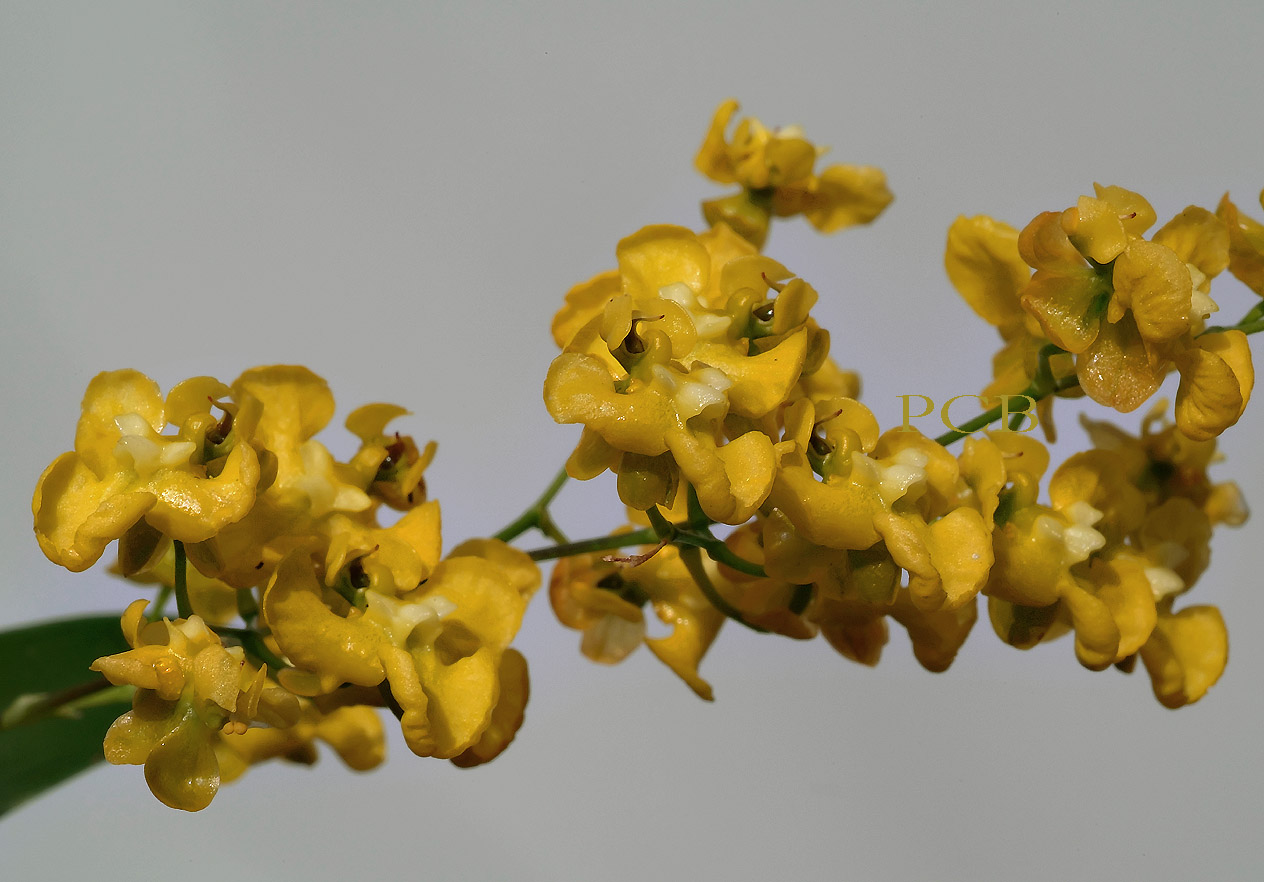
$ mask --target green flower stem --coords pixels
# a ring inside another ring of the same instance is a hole
[[[769,633],[766,629],[753,624],[745,619],[741,612],[724,598],[715,588],[706,572],[701,560],[701,549],[696,546],[680,547],[680,556],[693,579],[707,599],[715,608],[729,618],[759,633]]]
[[[245,651],[267,665],[270,670],[274,672],[290,666],[267,646],[262,634],[252,629],[247,628],[223,627],[217,626],[212,629],[222,637],[229,637],[238,641]]]
[[[1051,394],[1079,386],[1078,377],[1071,376],[1057,382],[1052,377],[1048,363],[1050,356],[1064,351],[1050,343],[1041,349],[1037,376],[1022,394],[1039,401]],[[940,444],[946,446],[1002,418],[1001,406],[997,406],[973,418],[957,430],[947,432],[934,439]],[[1246,335],[1264,332],[1264,300],[1245,314],[1236,325],[1208,327],[1198,335],[1235,330],[1240,331]],[[1016,414],[1010,428],[1017,428],[1022,415]]]
[[[1203,333],[1209,333],[1215,331],[1237,330],[1247,335],[1258,333],[1264,330],[1264,318],[1256,318],[1251,321],[1244,320],[1237,325],[1226,327],[1209,328]]]
[[[616,550],[632,545],[654,544],[658,538],[657,533],[650,527],[641,530],[593,538],[581,541],[565,543],[529,551],[527,555],[536,561],[547,561],[594,552]]]
[[[713,585],[701,562],[701,551],[705,548],[713,560],[718,560],[714,546],[720,546],[732,561],[750,567],[755,566],[731,553],[723,543],[713,537],[705,525],[698,527],[705,535],[701,535],[672,525],[656,508],[650,508],[647,514],[660,540],[678,545],[681,558],[694,581],[710,603],[727,617],[757,632],[767,634],[766,630],[747,621],[739,610],[726,600]],[[706,525],[710,523],[703,512],[691,485],[688,500],[690,517],[687,524],[692,525],[695,517],[702,517]]]
[[[174,563],[174,591],[176,598],[178,617],[187,620],[193,613],[188,593],[186,576],[187,560],[184,545],[180,540],[173,540],[175,558]]]
[[[558,541],[564,542],[564,538],[553,522],[547,511],[549,505],[569,478],[564,467],[557,474],[541,496],[515,520],[493,536],[500,541],[509,542],[528,530],[537,527],[549,538]]]
[[[1036,375],[1029,386],[1021,393],[1015,397],[1025,396],[1032,399],[1034,404],[1051,394],[1078,386],[1078,378],[1074,375],[1057,382],[1053,377],[1049,362],[1051,357],[1065,351],[1053,344],[1048,344],[1039,351],[1039,359]],[[952,430],[939,436],[934,440],[942,446],[946,446],[992,424],[1003,417],[1002,405],[998,405],[972,419],[962,426],[960,430]],[[1015,413],[1009,427],[1016,430],[1024,414]]]
[[[1228,326],[1214,326],[1206,328],[1200,335],[1231,330],[1238,330],[1248,335],[1264,331],[1264,301],[1262,301],[1247,312],[1237,324]]]
[[[172,592],[171,586],[163,585],[158,591],[153,602],[146,609],[146,618],[153,620],[164,617],[164,610]]]
[[[707,531],[705,535],[678,530],[673,541],[676,545],[695,547],[706,551],[711,559],[741,573],[759,578],[766,578],[767,574],[763,567],[745,559],[731,551],[725,543],[713,536]]]

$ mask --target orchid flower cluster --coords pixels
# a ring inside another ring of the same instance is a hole
[[[96,659],[97,684],[126,690],[132,703],[103,736],[109,762],[142,765],[152,793],[169,806],[197,811],[252,764],[275,757],[311,764],[322,741],[355,770],[381,763],[388,710],[413,753],[473,767],[505,750],[523,721],[529,686],[526,659],[511,646],[549,560],[548,602],[590,660],[616,664],[643,643],[702,699],[713,698],[699,665],[726,622],[803,641],[821,635],[848,660],[876,665],[893,623],[906,631],[917,660],[931,672],[948,668],[985,607],[993,633],[1020,650],[1070,634],[1078,662],[1091,670],[1146,668],[1157,700],[1172,709],[1201,699],[1227,663],[1227,629],[1217,608],[1185,599],[1208,565],[1213,527],[1242,524],[1248,513],[1236,485],[1209,479],[1218,436],[1242,416],[1254,383],[1248,335],[1264,329],[1264,303],[1257,302],[1235,326],[1211,327],[1213,278],[1227,272],[1264,297],[1264,229],[1225,197],[1214,211],[1191,206],[1150,234],[1157,215],[1142,196],[1113,185],[1036,217],[1021,230],[987,217],[959,218],[949,229],[945,262],[951,284],[1003,340],[981,400],[1000,402],[958,430],[932,439],[909,425],[883,427],[860,399],[860,376],[833,361],[829,333],[811,317],[818,290],[762,250],[773,219],[800,216],[824,233],[874,221],[893,199],[878,168],[819,164],[823,152],[795,128],[771,129],[745,118],[729,133],[737,102],[720,105],[695,161],[700,172],[737,192],[702,204],[706,229],[651,225],[618,242],[614,268],[570,289],[551,326],[559,352],[544,376],[543,401],[555,421],[582,427],[563,470],[535,504],[498,534],[442,550],[439,503],[427,498],[424,473],[436,450],[389,428],[404,408],[370,403],[345,420],[360,449],[343,463],[315,436],[331,421],[335,403],[326,382],[301,366],[255,367],[228,384],[196,376],[166,393],[136,370],[104,372],[88,385],[72,451],[57,458],[38,480],[33,505],[36,536],[48,559],[78,573],[117,544],[116,573],[157,591],[121,614],[128,650]],[[1174,411],[1157,401],[1134,436],[1104,420],[1084,420],[1092,445],[1052,470],[1034,415],[1052,441],[1054,399],[1083,396],[1122,413],[1140,408],[1174,369],[1181,376]],[[547,510],[567,479],[588,480],[611,471],[629,523],[610,534],[570,542]],[[553,543],[526,553],[508,543],[534,528]],[[647,609],[669,627],[664,637],[648,636]],[[1005,421],[1018,397],[1031,409]]]

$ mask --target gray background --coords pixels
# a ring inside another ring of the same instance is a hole
[[[70,443],[82,389],[97,370],[136,366],[163,384],[206,372],[227,380],[256,363],[305,362],[332,382],[341,416],[367,400],[399,401],[415,411],[405,428],[441,446],[427,480],[444,507],[447,544],[497,530],[538,493],[578,435],[549,421],[538,391],[553,350],[547,323],[568,286],[612,265],[615,241],[651,221],[699,225],[696,200],[723,192],[693,173],[690,162],[716,104],[731,94],[769,124],[799,122],[839,160],[882,165],[897,199],[876,225],[825,239],[798,221],[774,230],[768,250],[821,290],[816,316],[833,331],[835,358],[864,372],[866,400],[885,426],[898,421],[901,392],[944,398],[981,387],[997,337],[961,303],[942,274],[943,234],[957,213],[987,213],[1021,226],[1039,211],[1068,206],[1096,180],[1142,191],[1165,219],[1191,202],[1211,206],[1227,188],[1252,215],[1264,176],[1259,49],[1264,16],[1258,3],[889,3],[879,10],[834,3],[457,4],[57,4],[0,2],[0,353],[4,375],[0,625],[69,612],[120,609],[136,595],[99,569],[76,577],[45,562],[30,533],[29,496],[39,470]],[[821,641],[803,644],[726,629],[702,666],[719,700],[705,706],[644,650],[614,670],[590,665],[539,598],[518,641],[531,662],[533,697],[518,742],[491,766],[469,772],[412,757],[397,736],[382,770],[355,776],[328,755],[315,771],[268,764],[228,788],[199,816],[169,811],[148,794],[139,768],[101,768],[0,822],[6,878],[352,878],[567,879],[724,878],[958,879],[1259,878],[1263,653],[1259,523],[1216,536],[1213,566],[1192,597],[1221,605],[1233,638],[1229,671],[1201,705],[1170,713],[1153,700],[1145,674],[1086,673],[1065,640],[1024,654],[1002,646],[982,625],[947,675],[921,672],[898,633],[876,671],[847,664]],[[1248,499],[1264,500],[1259,403],[1222,445]],[[608,481],[566,490],[558,515],[575,536],[620,520]],[[1229,278],[1212,288],[1230,322],[1255,298]],[[1065,438],[1081,443],[1072,405],[1058,407]],[[344,455],[351,439],[336,426],[326,441]]]

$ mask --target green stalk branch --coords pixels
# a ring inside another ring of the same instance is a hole
[[[290,666],[267,646],[262,634],[252,629],[221,626],[217,626],[212,629],[222,637],[229,637],[238,641],[246,652],[250,654],[268,666],[269,670],[274,672]]]
[[[755,625],[745,619],[741,612],[724,598],[715,588],[706,572],[701,560],[701,548],[694,546],[687,546],[680,549],[681,558],[699,588],[713,606],[727,617],[758,633],[768,633],[767,629]]]
[[[532,528],[537,528],[552,540],[564,542],[565,538],[557,528],[548,513],[547,509],[569,477],[564,467],[557,474],[541,496],[516,519],[493,536],[500,541],[509,542]]]
[[[1199,336],[1206,334],[1234,330],[1238,330],[1248,335],[1264,331],[1264,302],[1263,300],[1244,315],[1237,324],[1228,326],[1214,326],[1204,329]]]
[[[641,530],[605,536],[574,542],[565,543],[533,550],[528,552],[529,557],[537,562],[557,559],[595,552],[615,550],[634,545],[652,544],[658,540],[657,533],[651,528],[645,528]]]
[[[159,589],[155,598],[146,609],[146,618],[152,620],[156,620],[164,617],[164,611],[166,604],[170,597],[172,592],[171,586],[162,585]]]

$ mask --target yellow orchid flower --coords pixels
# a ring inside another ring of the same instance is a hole
[[[278,645],[300,671],[285,674],[292,689],[313,694],[324,694],[344,683],[374,687],[386,680],[401,709],[402,728],[409,747],[418,755],[454,758],[476,744],[490,722],[499,697],[499,672],[503,657],[520,624],[527,596],[538,582],[538,571],[526,555],[500,543],[494,556],[451,556],[438,564],[423,584],[391,596],[365,588],[363,609],[351,605],[320,583],[310,553],[300,549],[283,559],[264,596],[263,610]],[[514,569],[505,573],[494,558],[514,559]],[[526,573],[533,573],[530,590],[524,590]]]
[[[604,664],[614,664],[623,660],[643,642],[646,632],[642,604],[648,599],[633,577],[626,577],[616,564],[604,561],[599,555],[591,554],[560,559],[554,566],[549,585],[549,599],[556,616],[563,625],[582,632],[581,651],[588,659]]]
[[[1154,605],[1145,578],[1133,570],[1122,574],[1104,564],[1107,537],[1096,528],[1105,515],[1088,500],[1097,498],[1106,479],[1091,473],[1093,463],[1073,459],[1050,480],[1050,497],[1058,501],[1051,507],[1035,502],[1039,481],[1048,463],[1047,453],[1032,439],[1011,433],[993,433],[990,439],[1008,453],[1007,466],[1011,487],[1002,493],[992,536],[995,560],[984,591],[989,597],[989,615],[996,633],[1008,644],[1025,649],[1060,635],[1068,625],[1074,630],[1076,656],[1087,667],[1098,670],[1125,658],[1134,647],[1127,641],[1136,631],[1130,624]],[[1112,509],[1112,525],[1125,516]]]
[[[423,473],[433,459],[437,449],[435,441],[428,442],[424,450],[420,452],[411,436],[402,436],[397,432],[390,436],[385,435],[385,426],[397,417],[407,415],[409,411],[395,405],[378,403],[362,406],[351,413],[346,420],[346,428],[361,439],[361,448],[348,464],[357,473],[366,492],[397,510],[405,511],[426,501],[426,490]]]
[[[238,778],[251,766],[269,759],[280,758],[305,765],[313,765],[318,758],[315,742],[320,741],[331,747],[348,767],[357,771],[366,771],[380,765],[385,760],[386,748],[384,731],[377,709],[362,705],[338,707],[323,713],[312,700],[300,699],[301,712],[297,722],[288,728],[253,727],[239,733],[221,733],[214,743],[215,754],[219,764],[221,781],[229,782]]]
[[[250,369],[235,380],[229,391],[237,406],[236,428],[267,465],[254,506],[243,519],[206,540],[188,546],[189,560],[202,572],[240,589],[265,585],[277,563],[289,552],[323,536],[322,520],[335,516],[372,518],[373,501],[363,487],[374,485],[363,461],[349,465],[337,462],[315,435],[330,422],[335,402],[326,382],[305,367],[280,365]],[[353,426],[378,441],[372,430],[382,428],[393,413],[387,404],[360,411]]]
[[[1210,280],[1230,265],[1231,235],[1223,219],[1192,205],[1146,240],[1142,235],[1155,221],[1154,211],[1141,196],[1121,188],[1095,186],[1097,198],[1085,196],[1065,212],[1046,212],[1032,221],[1019,237],[1020,256],[1037,271],[1022,289],[1020,304],[1038,320],[1045,336],[1075,356],[1079,385],[1092,399],[1127,413],[1152,396],[1173,365],[1183,376],[1178,424],[1192,438],[1203,439],[1217,435],[1240,418],[1254,382],[1249,350],[1237,331],[1199,336],[1206,318],[1218,308],[1209,295]]]
[[[819,632],[844,658],[871,666],[876,665],[888,638],[887,616],[906,628],[917,659],[927,670],[938,673],[948,668],[977,618],[977,605],[972,598],[952,608],[925,609],[908,588],[900,585],[900,568],[882,543],[863,551],[842,551],[816,546],[804,539],[781,511],[774,508],[762,522],[759,541],[753,528],[742,528],[729,537],[729,544],[742,558],[763,564],[770,578],[759,579],[720,567],[730,586],[726,595],[749,621],[790,637],[807,639]]]
[[[874,220],[892,200],[883,172],[873,166],[831,165],[816,175],[814,167],[821,150],[805,139],[797,126],[769,130],[754,118],[741,119],[731,140],[725,134],[739,104],[731,99],[719,105],[695,160],[695,166],[707,177],[720,183],[740,183],[742,191],[732,196],[703,203],[703,212],[708,224],[726,224],[757,247],[762,247],[767,234],[771,216],[788,217],[803,214],[818,230],[828,233]]]
[[[619,490],[624,503],[642,508],[671,504],[681,476],[696,488],[703,508],[714,520],[736,524],[748,520],[770,491],[774,468],[771,439],[757,430],[730,431],[729,417],[758,421],[773,411],[802,377],[812,336],[807,315],[817,296],[803,280],[792,279],[782,266],[714,236],[707,240],[679,227],[648,227],[618,245],[620,293],[611,297],[574,335],[549,370],[545,385],[545,402],[557,422],[584,424],[585,433],[567,468],[572,477],[589,478],[609,468],[620,475]]]
[[[1212,439],[1237,422],[1244,412],[1253,389],[1254,373],[1250,347],[1245,334],[1236,330],[1201,334],[1173,357],[1182,379],[1177,394],[1175,415],[1177,427],[1189,438],[1201,441]]]
[[[1152,637],[1140,650],[1141,657],[1150,675],[1156,697],[1165,706],[1174,709],[1199,700],[1219,678],[1226,666],[1228,654],[1228,637],[1222,616],[1216,606],[1189,606],[1176,613],[1165,612],[1160,615]]]
[[[970,602],[984,584],[992,559],[989,524],[978,507],[966,504],[975,494],[963,477],[956,459],[939,445],[914,432],[893,431],[881,436],[871,411],[850,398],[814,402],[802,398],[784,410],[785,438],[778,446],[778,472],[768,504],[780,510],[809,543],[840,550],[869,548],[882,539],[899,565],[910,572],[910,590],[917,603],[927,609],[956,608]]]
[[[89,383],[76,433],[75,450],[58,457],[39,478],[32,505],[37,539],[49,559],[77,573],[95,564],[110,541],[120,538],[142,518],[157,533],[185,542],[203,542],[246,515],[254,502],[260,467],[254,449],[240,438],[218,440],[232,449],[222,455],[207,438],[207,427],[218,422],[209,415],[210,403],[204,399],[204,412],[189,414],[165,404],[154,381],[136,371],[124,370],[99,374]],[[178,436],[162,434],[171,419],[180,419]]]
[[[388,596],[413,590],[426,579],[437,565],[441,556],[440,537],[440,515],[438,503],[432,501],[410,510],[391,526],[382,528],[367,526],[347,516],[333,515],[322,526],[330,538],[324,560],[325,586],[333,588],[339,579],[348,579],[357,588],[369,589]]]
[[[219,638],[197,615],[185,620],[148,622],[142,614],[148,602],[140,599],[129,606],[122,619],[123,632],[132,650],[95,660],[91,668],[104,674],[112,684],[137,686],[132,710],[117,719],[105,736],[105,758],[113,764],[144,764],[147,782],[155,796],[166,805],[190,811],[200,810],[211,802],[220,784],[220,772],[213,746],[218,732],[241,733],[256,719],[281,728],[295,724],[300,710],[294,696],[267,682],[266,668],[254,669],[245,660],[242,649],[224,647]]]
[[[1113,664],[1125,665],[1151,641],[1175,597],[1191,587],[1209,563],[1210,517],[1191,497],[1170,494],[1175,469],[1169,463],[1155,469],[1144,453],[1135,450],[1142,442],[1103,424],[1093,426],[1094,439],[1106,442],[1106,447],[1073,455],[1055,472],[1048,489],[1053,508],[1031,503],[1030,480],[1014,491],[1003,506],[1005,526],[996,535],[997,564],[988,587],[990,617],[999,637],[1022,649],[1056,637],[1069,628],[1075,631],[1077,658],[1087,667],[1098,670]],[[1167,441],[1174,438],[1184,447],[1198,447],[1178,433],[1166,432]],[[1075,523],[1058,523],[1057,514]]]
[[[1018,248],[1019,233],[1013,227],[986,216],[966,217],[961,215],[949,228],[945,253],[945,267],[950,281],[970,307],[982,318],[998,330],[1005,344],[992,359],[993,379],[982,391],[983,398],[1024,393],[1037,375],[1040,350],[1050,342],[1034,315],[1024,309],[1020,296],[1032,277],[1032,270],[1023,259]],[[1038,417],[1047,439],[1051,442],[1057,438],[1052,416],[1053,397],[1045,397],[1036,404]],[[1067,355],[1049,361],[1056,381],[1074,373],[1074,364]]]
[[[1239,489],[1233,482],[1213,483],[1208,476],[1208,466],[1217,459],[1215,439],[1193,440],[1164,417],[1168,403],[1159,400],[1143,420],[1140,436],[1134,436],[1105,421],[1095,421],[1082,416],[1081,422],[1096,447],[1117,456],[1122,464],[1120,470],[1129,485],[1136,487],[1144,497],[1147,511],[1172,498],[1188,499],[1207,516],[1211,524],[1225,523],[1235,527],[1244,523],[1250,513]],[[1113,476],[1108,478],[1110,485],[1121,483]],[[1120,494],[1130,494],[1129,490],[1120,489]]]
[[[550,583],[550,600],[560,623],[582,632],[581,651],[588,658],[607,665],[620,662],[643,643],[700,697],[709,702],[714,697],[710,685],[698,675],[698,666],[725,619],[703,595],[674,546],[642,550],[651,556],[632,566],[623,567],[601,560],[598,554],[579,555],[557,561]],[[648,638],[642,608],[647,602],[662,622],[672,626],[672,633],[662,638]],[[726,585],[715,565],[709,559],[703,562],[711,581]]]

